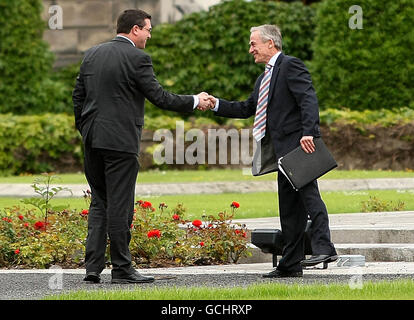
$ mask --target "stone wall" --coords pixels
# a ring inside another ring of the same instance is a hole
[[[44,33],[44,40],[50,44],[50,49],[58,56],[54,67],[58,67],[79,61],[86,50],[95,45],[112,39],[116,33],[116,20],[118,16],[123,10],[133,8],[139,8],[150,13],[153,17],[153,24],[159,23],[160,11],[160,0],[59,0],[55,1],[49,0],[43,0],[43,19],[47,22],[54,16],[54,12],[49,13],[49,8],[54,5],[58,5],[62,8],[63,28],[54,30],[47,27]]]
[[[46,22],[47,26],[44,33],[44,40],[49,43],[51,51],[56,54],[56,58],[55,67],[60,67],[72,63],[77,62],[82,58],[83,54],[88,48],[111,39],[116,35],[116,20],[120,13],[126,9],[137,8],[141,9],[152,15],[152,26],[165,22],[173,22],[182,18],[183,14],[203,10],[207,10],[209,6],[220,2],[220,0],[43,0],[43,18]],[[48,12],[50,7],[55,5],[61,6],[62,12],[62,29],[50,29],[49,20],[56,18],[57,11]]]

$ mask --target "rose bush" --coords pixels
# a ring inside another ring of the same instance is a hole
[[[218,218],[210,214],[204,222],[198,219],[190,221],[185,219],[186,209],[179,203],[172,211],[164,212],[167,207],[163,202],[159,206],[160,210],[156,211],[150,202],[139,200],[136,204],[131,232],[131,253],[136,265],[151,266],[175,265],[179,266],[184,265],[213,264],[231,262],[235,263],[242,257],[250,254],[247,249],[246,227],[239,224],[234,224],[231,220],[234,215],[234,210],[231,215],[225,212],[219,213]]]
[[[212,215],[203,216],[203,221],[198,219],[190,220],[185,219],[186,208],[181,204],[168,211],[166,203],[161,203],[156,210],[150,201],[138,200],[134,210],[131,227],[131,242],[130,246],[133,262],[136,267],[175,266],[207,264],[235,263],[242,257],[250,254],[247,249],[246,226],[231,222],[235,212],[239,205],[231,204],[232,213],[222,212],[216,217]],[[50,205],[46,216],[34,203],[32,208],[16,206],[0,210],[0,267],[41,268],[47,268],[53,265],[58,265],[71,268],[83,266],[89,209],[84,209],[80,211],[66,209],[56,210]],[[87,190],[84,194],[87,207],[90,203],[91,193]],[[107,250],[107,260],[109,261],[109,250]]]

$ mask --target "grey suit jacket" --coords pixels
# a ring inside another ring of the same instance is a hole
[[[146,98],[158,107],[168,110],[183,112],[193,112],[194,100],[193,95],[178,95],[170,93],[164,90],[155,77],[150,56],[143,51],[133,46],[127,39],[116,37],[111,41],[91,48],[85,54],[72,96],[74,105],[75,123],[83,138],[84,144],[89,138],[92,147],[139,154],[139,143],[144,122],[144,103]]]

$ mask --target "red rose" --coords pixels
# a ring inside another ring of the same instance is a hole
[[[23,215],[19,215],[18,217],[21,221],[22,219],[23,221],[24,217]]]
[[[12,222],[12,219],[10,218],[5,217],[3,218],[2,219],[2,220],[10,223]]]
[[[179,215],[175,214],[171,217],[175,220],[179,220],[180,219]]]
[[[43,230],[45,229],[45,225],[44,222],[40,221],[38,221],[34,224],[34,228],[37,230]]]
[[[24,223],[24,227],[28,228],[29,227],[29,223]]]
[[[83,209],[81,213],[82,216],[87,216],[89,214],[89,210],[85,209]]]
[[[236,234],[240,234],[240,230],[238,229],[236,229],[235,232]]]
[[[147,237],[150,238],[155,237],[159,238],[161,237],[161,233],[160,230],[156,229],[152,230],[151,230],[147,233]]]
[[[240,206],[241,205],[237,202],[233,201],[231,205],[232,208],[239,208]]]
[[[204,242],[200,242],[200,246],[204,246]]]
[[[14,252],[15,254],[19,254],[20,252],[19,248],[18,250],[17,248]]]
[[[195,220],[192,222],[192,226],[193,225],[196,227],[200,228],[202,224],[202,221],[200,220]]]

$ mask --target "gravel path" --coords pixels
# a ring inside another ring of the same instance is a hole
[[[349,275],[318,275],[312,274],[306,275],[302,278],[270,279],[263,278],[260,274],[214,274],[154,275],[157,279],[154,283],[144,284],[115,285],[110,283],[111,278],[110,274],[103,274],[102,277],[103,282],[99,284],[90,284],[82,281],[84,275],[78,274],[63,274],[61,288],[52,289],[57,285],[51,278],[51,274],[39,274],[25,273],[23,274],[0,274],[0,300],[37,300],[49,295],[55,295],[69,292],[75,290],[102,290],[125,289],[143,288],[148,289],[166,287],[187,287],[200,286],[223,287],[232,287],[236,286],[243,287],[253,284],[268,283],[283,283],[290,284],[294,283],[305,284],[324,283],[322,284],[335,283],[349,283],[350,279]],[[369,274],[363,276],[362,281],[375,281],[405,279],[414,279],[413,275],[406,274],[402,275],[377,275]]]

